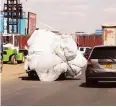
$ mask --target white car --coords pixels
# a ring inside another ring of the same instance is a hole
[[[79,47],[79,49],[82,53],[83,55],[86,51],[87,50],[92,48],[90,47]]]

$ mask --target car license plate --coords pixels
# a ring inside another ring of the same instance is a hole
[[[110,64],[106,64],[105,63],[104,68],[113,68],[113,64],[108,63]]]

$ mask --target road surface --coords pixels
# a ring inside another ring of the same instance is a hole
[[[35,79],[28,78],[26,74],[24,76],[20,75],[16,76],[16,78],[9,79],[8,81],[2,81],[2,106],[94,106],[109,106],[116,105],[116,83],[99,83],[99,84],[89,88],[86,87],[84,82],[84,78],[83,77],[80,81],[79,79],[73,80],[69,79],[61,80],[53,82],[40,82],[39,80]]]

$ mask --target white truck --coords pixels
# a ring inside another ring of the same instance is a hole
[[[114,25],[109,24],[107,25],[102,25],[103,33],[103,45],[116,45],[116,24]]]

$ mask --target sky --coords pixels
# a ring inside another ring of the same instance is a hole
[[[23,8],[26,12],[28,11],[33,12],[37,14],[37,27],[41,28],[45,28],[51,30],[58,30],[64,33],[70,33],[83,31],[81,32],[95,32],[96,29],[101,29],[101,25],[103,24],[112,23],[116,23],[116,0],[26,0],[21,0],[22,5],[23,3]]]

